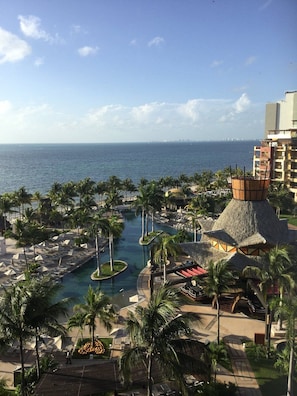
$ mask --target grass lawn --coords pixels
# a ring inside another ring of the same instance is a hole
[[[97,275],[97,271],[93,272],[92,277],[97,280],[103,279],[114,276],[126,269],[127,265],[127,263],[123,261],[119,260],[114,260],[114,270],[112,271],[111,272],[110,263],[108,262],[103,263],[100,267],[100,274],[99,278]]]
[[[257,358],[251,348],[247,346],[246,351],[248,358],[256,379],[259,385],[262,395],[263,396],[272,396],[274,395],[279,396],[286,395],[287,385],[287,376],[281,373],[278,369],[274,368],[274,364],[275,360],[273,358],[269,359],[262,357]],[[297,383],[295,382],[293,383],[294,389],[296,389]]]
[[[296,226],[297,226],[297,217],[290,215],[281,215],[280,218],[287,219],[289,224]]]
[[[157,237],[162,234],[163,231],[153,231],[155,232],[151,232],[146,236],[144,236],[143,240],[140,241],[140,244],[143,245],[148,245],[153,242],[153,240]]]

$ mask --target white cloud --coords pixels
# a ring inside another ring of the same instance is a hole
[[[83,57],[89,56],[90,55],[94,55],[98,52],[99,48],[97,47],[96,47],[85,46],[78,49],[78,54]]]
[[[188,101],[184,104],[181,104],[178,109],[178,112],[186,118],[187,118],[193,122],[196,122],[199,118],[199,114],[201,106],[201,101],[198,99],[193,99]]]
[[[247,58],[245,62],[245,65],[248,66],[254,63],[255,63],[256,59],[256,58],[255,56],[251,56]]]
[[[247,95],[243,94],[235,100],[225,99],[208,99],[198,98],[179,103],[167,102],[153,102],[132,106],[117,104],[106,105],[91,109],[82,114],[78,112],[65,114],[59,109],[53,109],[48,104],[31,105],[20,108],[13,107],[9,101],[0,101],[0,121],[1,129],[7,131],[6,135],[0,134],[0,143],[11,142],[116,142],[177,140],[181,139],[204,140],[221,140],[229,138],[261,138],[263,128],[263,104],[252,105]]]
[[[148,42],[148,46],[150,47],[155,46],[160,46],[165,43],[165,42],[164,38],[158,36],[156,37],[155,37],[151,40]]]
[[[246,93],[243,93],[238,100],[226,107],[226,112],[221,116],[219,120],[222,122],[226,122],[231,121],[235,119],[236,115],[246,112],[249,108],[251,104],[250,100],[247,95]]]
[[[31,48],[26,42],[15,35],[5,30],[0,27],[0,64],[8,62],[16,62],[21,60],[27,56],[31,53]]]
[[[134,46],[138,45],[137,44],[137,40],[136,39],[132,39],[129,44],[129,45]]]
[[[250,105],[250,100],[247,95],[246,93],[243,93],[239,99],[234,103],[235,112],[238,113],[240,113],[246,110]]]
[[[4,101],[0,101],[0,114],[4,114],[8,112],[12,109],[12,104],[7,100],[2,100]]]
[[[211,64],[210,66],[213,68],[217,67],[223,64],[224,63],[223,60],[214,60]]]
[[[20,22],[20,28],[23,34],[28,37],[35,39],[40,39],[50,43],[59,42],[63,41],[59,38],[58,34],[54,36],[51,35],[41,28],[41,20],[39,17],[32,15],[27,16],[19,15],[18,18]]]

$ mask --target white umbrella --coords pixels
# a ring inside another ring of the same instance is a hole
[[[19,281],[21,280],[25,280],[25,275],[23,274],[19,274],[21,275],[18,275],[16,279]]]
[[[49,271],[49,268],[45,266],[43,266],[40,268],[41,272],[45,272]]]
[[[35,256],[35,261],[43,261],[44,259],[42,255],[39,255]]]
[[[88,244],[86,243],[82,244],[81,243],[80,247],[86,249],[88,249]]]
[[[6,267],[6,263],[4,262],[0,262],[0,267]]]
[[[16,271],[12,268],[8,269],[5,273],[5,275],[10,276],[11,275],[15,275],[16,273]]]

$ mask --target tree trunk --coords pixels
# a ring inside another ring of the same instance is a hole
[[[217,316],[217,343],[219,346],[220,338],[220,310],[219,299],[220,298],[216,297]]]
[[[152,221],[151,228],[151,232],[154,232],[154,212],[152,212],[151,217],[151,223]]]
[[[110,267],[111,271],[114,271],[114,266],[113,249],[113,235],[111,235],[113,234],[109,235],[109,246],[110,262]]]
[[[163,264],[163,285],[165,285],[167,281],[166,266],[166,261],[164,261]]]
[[[142,241],[144,240],[145,224],[145,214],[144,210],[142,210],[142,214],[141,218],[142,224],[141,237]]]
[[[293,384],[294,366],[294,340],[292,339],[291,343],[290,356],[289,367],[288,378],[287,387],[287,391],[286,395],[289,396],[293,396]]]
[[[148,236],[148,215],[146,212],[145,217],[145,236]]]
[[[35,334],[35,345],[36,361],[36,370],[37,378],[39,381],[40,377],[40,359],[39,355],[38,340],[38,333],[36,329]]]
[[[96,256],[97,272],[97,277],[101,276],[100,275],[100,253],[99,249],[98,234],[96,234],[95,242]]]
[[[147,396],[152,396],[152,387],[153,383],[152,374],[153,360],[151,352],[148,357],[147,377]]]
[[[24,363],[23,346],[23,340],[21,336],[19,339],[20,358],[21,368],[21,395],[24,396],[25,396],[26,392],[25,391],[25,370]]]

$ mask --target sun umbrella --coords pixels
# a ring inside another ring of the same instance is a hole
[[[35,261],[43,261],[44,259],[42,255],[39,255],[35,256]]]
[[[8,269],[6,272],[5,270],[5,275],[10,276],[11,275],[15,275],[16,273],[16,271],[12,268]]]

